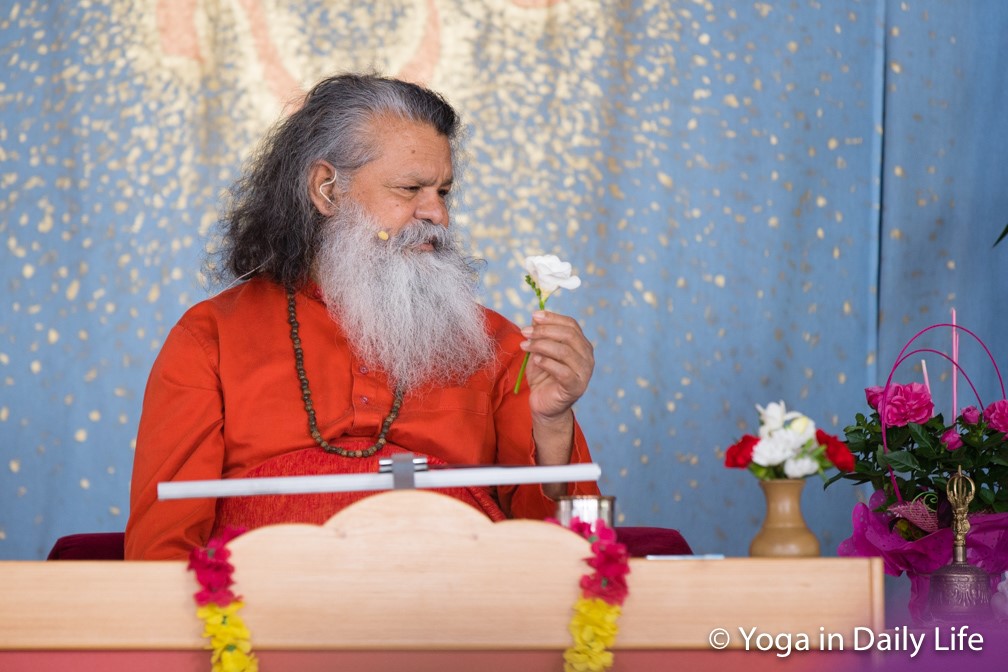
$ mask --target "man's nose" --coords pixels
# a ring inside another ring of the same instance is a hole
[[[449,216],[447,206],[442,196],[434,189],[425,189],[421,195],[416,208],[414,215],[416,219],[429,221],[434,224],[438,225],[447,226],[449,222]]]

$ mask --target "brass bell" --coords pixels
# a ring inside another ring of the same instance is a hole
[[[932,619],[939,622],[957,622],[983,620],[991,617],[990,599],[991,595],[989,574],[982,569],[968,563],[966,559],[966,535],[970,527],[967,515],[969,505],[975,495],[975,484],[969,477],[964,475],[960,466],[957,474],[953,474],[946,487],[949,502],[953,508],[954,517],[952,526],[954,539],[952,563],[940,568],[930,576],[929,603]]]

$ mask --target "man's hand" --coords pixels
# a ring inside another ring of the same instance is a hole
[[[579,325],[573,318],[546,311],[536,311],[532,317],[532,325],[521,330],[527,339],[520,347],[531,355],[525,373],[530,390],[529,401],[533,424],[533,434],[537,449],[537,463],[541,465],[567,464],[570,460],[573,436],[574,418],[571,408],[586,390],[594,368],[593,346],[585,337]],[[551,484],[543,487],[546,494],[554,498],[565,493],[564,484]]]
[[[526,327],[521,332],[529,339],[522,344],[522,348],[531,354],[526,371],[527,380],[531,391],[530,406],[533,418],[548,421],[557,419],[564,415],[582,395],[586,389],[594,368],[593,346],[585,337],[579,325],[573,318],[546,311],[536,311],[532,317],[532,326]]]

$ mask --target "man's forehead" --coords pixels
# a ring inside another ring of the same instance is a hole
[[[451,184],[454,178],[454,150],[449,139],[432,126],[423,122],[386,115],[380,115],[370,122],[370,133],[375,152],[370,162],[395,161],[401,169],[404,177],[409,177],[423,184]]]

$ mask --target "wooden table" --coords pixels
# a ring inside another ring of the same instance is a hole
[[[586,540],[558,525],[521,519],[493,524],[479,512],[448,497],[420,490],[376,494],[342,511],[324,525],[281,525],[250,531],[230,543],[237,591],[246,600],[243,614],[266,672],[277,669],[322,670],[562,670],[561,652],[571,643],[567,626],[590,549]],[[730,558],[721,560],[631,560],[630,595],[624,606],[616,650],[616,670],[707,669],[783,669],[828,669],[845,658],[831,652],[754,652],[755,645],[787,632],[794,644],[803,635],[814,649],[840,640],[850,642],[856,629],[884,630],[882,561],[860,558],[770,559]],[[0,670],[71,669],[208,670],[210,661],[191,597],[198,587],[185,562],[0,562]],[[724,628],[730,636],[728,651],[715,651],[708,640],[714,628]],[[748,652],[740,632],[755,629]]]

